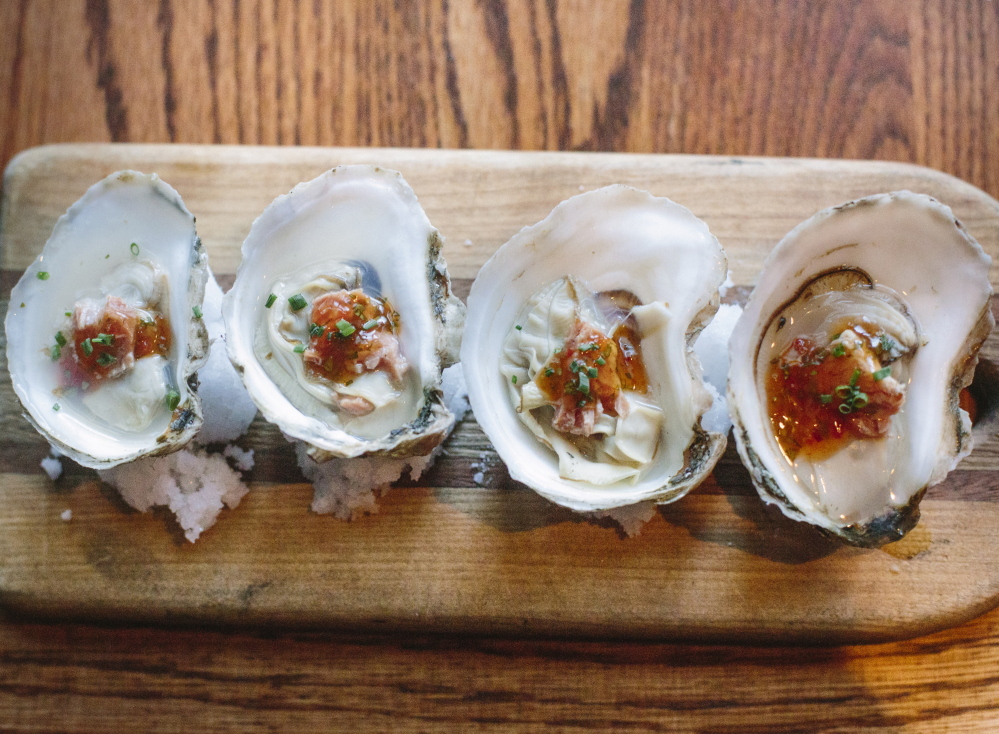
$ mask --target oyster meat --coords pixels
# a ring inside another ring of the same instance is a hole
[[[242,247],[243,258],[233,287],[224,298],[228,353],[251,397],[265,416],[291,438],[307,443],[309,456],[318,461],[373,454],[403,457],[427,454],[447,435],[455,419],[442,402],[441,370],[456,360],[465,308],[451,292],[439,233],[432,227],[412,190],[397,172],[364,165],[338,167],[278,198],[256,221]]]
[[[729,403],[739,451],[763,500],[777,504],[788,517],[809,522],[855,545],[878,546],[901,537],[919,521],[918,503],[926,488],[941,481],[971,449],[970,419],[959,405],[959,392],[971,382],[979,348],[993,326],[988,275],[990,259],[945,206],[928,197],[903,191],[869,197],[820,212],[790,232],[771,252],[730,342]]]
[[[207,257],[195,230],[194,219],[175,190],[153,175],[125,171],[113,174],[89,189],[58,221],[43,250],[12,291],[6,323],[8,364],[14,388],[29,420],[60,451],[87,467],[106,468],[147,455],[164,454],[182,447],[197,431],[202,421],[194,373],[207,356],[208,338],[199,314],[207,275]]]
[[[514,477],[554,502],[581,511],[605,510],[645,501],[668,502],[679,498],[708,475],[725,446],[725,435],[704,429],[700,419],[712,403],[691,345],[718,307],[718,290],[727,274],[725,255],[705,224],[680,205],[627,186],[615,185],[574,197],[558,205],[545,220],[518,233],[484,265],[472,286],[462,356],[473,413]]]

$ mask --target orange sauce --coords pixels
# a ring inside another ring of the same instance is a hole
[[[304,355],[307,371],[319,377],[343,384],[349,384],[357,375],[366,370],[364,363],[366,359],[382,349],[385,335],[395,334],[399,327],[399,314],[393,310],[388,301],[368,296],[360,290],[326,293],[312,302],[310,342]]]
[[[136,359],[154,355],[165,356],[169,354],[171,343],[171,332],[167,321],[164,316],[157,314],[150,320],[140,320],[136,329],[134,354]]]
[[[783,355],[771,363],[766,378],[766,398],[773,430],[782,449],[793,459],[799,452],[817,460],[832,455],[851,439],[879,439],[887,433],[891,416],[898,412],[903,400],[902,391],[879,380],[850,352],[837,356],[828,349],[817,348],[809,338],[797,338]]]
[[[578,323],[576,332],[563,349],[555,355],[535,377],[535,381],[549,402],[558,403],[568,398],[575,400],[578,407],[584,407],[599,401],[604,412],[617,417],[616,402],[622,388],[644,393],[648,391],[648,378],[642,357],[639,338],[634,329],[625,325],[619,326],[610,338],[588,325]]]

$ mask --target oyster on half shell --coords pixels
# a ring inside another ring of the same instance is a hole
[[[461,356],[474,415],[515,478],[554,502],[581,511],[605,510],[645,501],[668,502],[679,498],[708,475],[724,448],[725,436],[703,428],[700,418],[712,403],[691,345],[719,305],[718,289],[728,273],[724,254],[705,224],[682,206],[627,186],[615,185],[573,197],[559,204],[546,219],[515,234],[481,269],[471,289]]]
[[[29,420],[55,447],[86,467],[107,468],[147,455],[163,454],[180,448],[192,438],[202,424],[195,373],[207,356],[209,337],[199,315],[207,274],[207,256],[196,233],[194,219],[176,191],[154,175],[122,170],[97,183],[58,220],[43,250],[13,289],[6,321],[8,365],[14,388]]]
[[[242,258],[234,285],[224,298],[228,353],[252,398],[268,421],[277,424],[286,436],[307,443],[309,456],[318,461],[369,455],[405,457],[427,454],[449,433],[455,419],[442,402],[441,370],[456,360],[465,310],[459,299],[452,295],[438,231],[432,227],[411,188],[398,172],[362,165],[337,167],[277,198],[255,221],[243,245]]]
[[[929,197],[905,191],[868,197],[823,211],[796,227],[771,252],[730,342],[729,404],[739,452],[761,497],[794,519],[806,521],[855,545],[876,546],[899,539],[919,521],[918,504],[926,488],[941,481],[971,449],[970,419],[959,405],[959,392],[971,382],[980,346],[993,327],[988,274],[990,259],[945,206]]]

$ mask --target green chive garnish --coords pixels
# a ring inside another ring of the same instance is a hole
[[[37,274],[37,278],[40,280],[44,281],[49,279],[50,275],[48,272],[44,271],[39,271]]]
[[[594,343],[588,343],[583,345],[579,349],[579,351],[584,352],[596,350],[600,347]]]
[[[107,346],[113,345],[114,341],[114,335],[112,334],[99,333],[97,336],[92,338],[91,341],[94,343]]]
[[[880,345],[882,350],[886,352],[890,352],[895,349],[896,345],[894,341],[887,336],[886,334],[882,334],[880,338]]]
[[[891,374],[891,366],[887,366],[881,369],[880,369],[873,373],[873,379],[876,381],[880,381],[887,377]]]
[[[132,242],[130,246],[130,249],[133,255],[137,256],[141,250],[136,242]]]
[[[378,319],[371,319],[365,323],[361,328],[365,330],[369,330],[375,328],[378,324]]]
[[[579,373],[585,366],[584,364],[576,360],[572,360],[570,364],[570,370],[574,373]]]
[[[845,355],[846,350],[843,344],[838,344],[833,348],[832,353],[834,357],[841,357]]]
[[[523,327],[521,325],[517,325],[516,324],[515,329],[519,331],[522,330]]]
[[[598,375],[598,370],[592,367],[587,369],[587,374],[589,378],[596,378]]]
[[[513,375],[511,378],[512,383],[516,385],[518,381],[518,379],[516,375]]]
[[[170,389],[165,396],[166,405],[170,411],[174,411],[178,407],[180,400],[180,393],[173,389]]]
[[[68,311],[66,311],[65,314],[66,317],[71,317],[72,315],[72,313]]]
[[[61,408],[60,404],[58,403],[54,403],[52,407],[53,410],[58,412]]]
[[[271,308],[277,298],[276,294],[271,293],[268,298],[265,304],[265,308]]]
[[[305,307],[307,303],[304,297],[300,294],[296,294],[288,298],[289,305],[290,305],[293,311],[298,311]]]
[[[595,363],[602,366],[606,364],[606,360],[602,357],[598,357],[595,361]]]
[[[97,358],[97,363],[101,366],[105,367],[110,365],[116,362],[116,358],[112,355],[108,353],[101,353]]]
[[[579,391],[585,395],[589,395],[589,378],[585,372],[580,372],[578,377],[579,379],[578,387]]]
[[[545,371],[545,376],[549,377],[553,375],[555,371],[553,368],[547,368]]]
[[[305,345],[301,344],[299,344],[294,347],[294,352],[299,354],[304,353],[305,349],[306,349]]]
[[[363,316],[364,312],[364,305],[359,303],[355,303],[352,309],[355,315],[359,317]]]
[[[832,402],[833,398],[832,394],[823,394],[818,396],[821,404],[828,404]]]
[[[90,356],[93,352],[92,339],[88,338],[83,341],[81,345],[83,351],[86,356]]]
[[[325,330],[325,327],[315,323],[312,323],[310,327],[310,336],[315,337],[321,337]]]
[[[61,347],[65,346],[68,343],[61,331],[58,331],[55,336],[55,340],[57,344]]]
[[[52,361],[57,361],[61,355],[61,347],[57,344],[51,347],[50,354]]]
[[[192,307],[192,311],[196,319],[202,319],[203,315],[202,309],[197,305]]]
[[[356,330],[354,326],[344,319],[340,319],[336,324],[337,329],[341,337],[345,338],[350,336],[355,333]]]

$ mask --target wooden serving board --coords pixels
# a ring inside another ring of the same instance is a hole
[[[944,483],[930,490],[922,504],[923,520],[904,540],[876,551],[844,547],[762,505],[731,446],[711,478],[687,498],[660,510],[638,537],[625,538],[613,523],[596,523],[550,504],[512,481],[471,416],[457,427],[437,465],[418,483],[404,482],[380,499],[380,513],[348,523],[310,513],[311,488],[297,471],[292,450],[275,429],[258,419],[240,444],[256,449],[256,468],[247,474],[253,491],[194,545],[185,542],[168,513],[137,514],[97,480],[96,474],[65,461],[66,473],[53,484],[38,466],[48,447],[22,416],[5,374],[0,385],[0,599],[6,608],[25,615],[127,621],[297,626],[430,632],[820,643],[867,642],[914,636],[968,620],[999,603],[999,441],[995,411],[999,338],[988,341],[974,389],[984,412],[975,429],[977,448]],[[100,145],[44,146],[13,159],[3,183],[0,258],[4,294],[41,249],[57,217],[95,181],[120,168],[155,171],[178,190],[194,213],[213,268],[225,285],[232,282],[241,243],[253,220],[275,196],[339,163],[370,162],[402,171],[446,240],[445,253],[457,292],[463,296],[483,261],[515,231],[544,217],[557,202],[582,191],[621,181],[670,197],[705,220],[726,249],[734,281],[748,291],[769,249],[794,225],[824,207],[868,194],[902,188],[927,193],[950,205],[995,260],[999,254],[999,204],[979,190],[939,172],[903,164],[823,160],[429,150]],[[482,487],[473,481],[477,463],[485,463]]]

